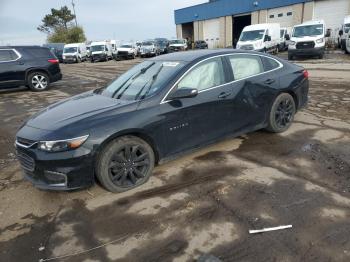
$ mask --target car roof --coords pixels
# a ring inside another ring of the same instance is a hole
[[[258,52],[246,51],[238,50],[234,49],[230,49],[226,48],[228,49],[209,49],[190,51],[176,52],[159,56],[153,58],[150,60],[157,61],[181,61],[190,62],[198,59],[205,58],[213,56],[228,54],[243,53],[256,53]]]

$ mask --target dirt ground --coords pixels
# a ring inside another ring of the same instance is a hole
[[[92,64],[88,63],[61,65],[64,76],[63,80],[53,84],[49,92],[33,93],[25,89],[0,91],[0,261],[192,261],[204,254],[211,254],[225,261],[350,261],[350,56],[329,53],[323,60],[294,61],[310,70],[310,99],[308,108],[299,112],[292,127],[284,134],[272,134],[261,131],[226,140],[157,167],[149,182],[134,190],[119,194],[109,193],[97,185],[87,190],[72,192],[53,192],[37,190],[24,180],[19,166],[15,158],[13,144],[16,131],[23,120],[49,104],[66,97],[102,86],[140,60],[114,61]],[[291,224],[291,229],[252,235],[247,230]]]

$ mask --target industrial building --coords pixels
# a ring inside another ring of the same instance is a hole
[[[350,0],[251,0],[212,0],[202,4],[175,10],[176,33],[178,38],[185,38],[193,40],[205,40],[210,48],[233,46],[238,39],[243,28],[248,25],[262,23],[280,23],[281,27],[286,27],[290,29],[295,25],[310,20],[324,19],[327,29],[331,29],[332,37],[336,37],[345,16],[350,14]]]

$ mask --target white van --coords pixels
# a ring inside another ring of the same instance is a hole
[[[326,28],[325,24],[323,20],[317,21],[309,21],[299,25],[294,26],[292,32],[288,47],[288,59],[293,60],[297,56],[316,56],[322,59],[324,55],[326,42],[326,37],[329,37],[329,33],[326,32]]]
[[[280,39],[280,25],[277,23],[267,23],[265,24],[257,24],[244,27],[236,46],[237,49],[246,50],[253,50],[263,52],[278,53],[278,46]]]
[[[72,44],[68,44],[64,45],[64,49],[63,51],[62,58],[64,63],[73,62],[74,62],[78,63],[82,61],[86,61],[87,57],[87,51],[85,43],[70,43]]]
[[[348,16],[344,18],[344,22],[340,31],[339,32],[339,42],[341,49],[345,51],[346,53],[350,53],[349,45],[350,31],[350,16]]]
[[[97,42],[92,42],[90,46],[90,48],[91,62],[102,61],[107,61],[111,59],[112,59],[112,46],[110,42],[111,41],[101,41]]]

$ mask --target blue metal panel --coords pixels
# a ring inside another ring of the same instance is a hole
[[[244,13],[248,13],[259,10],[264,9],[268,9],[285,6],[312,1],[313,0],[219,0],[210,2],[185,8],[176,10],[174,11],[175,15],[175,23],[178,24],[201,20],[205,20],[224,16],[233,15]]]

